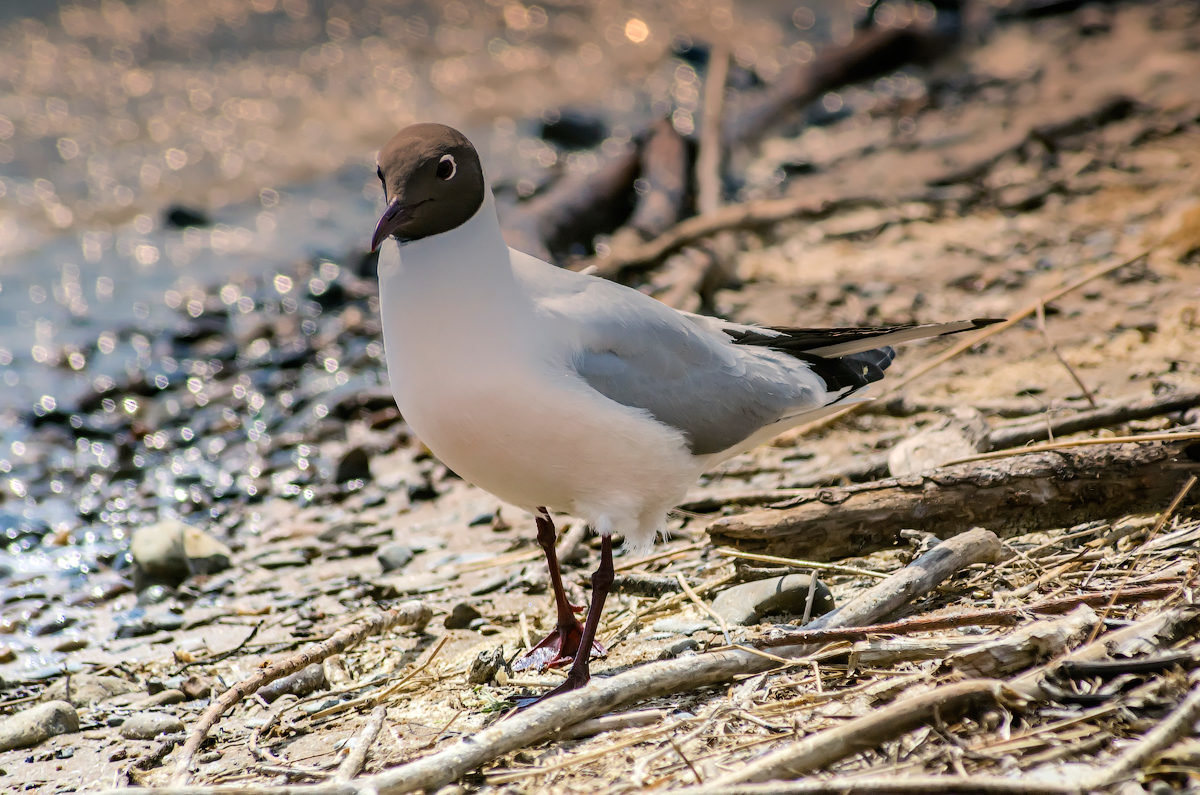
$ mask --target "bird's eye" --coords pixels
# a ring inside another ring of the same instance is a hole
[[[436,174],[438,178],[448,181],[454,177],[457,171],[456,162],[452,155],[447,154],[442,156],[436,168]]]

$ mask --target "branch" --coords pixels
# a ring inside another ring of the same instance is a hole
[[[982,522],[1003,537],[1024,533],[1040,528],[1069,526],[1102,517],[1160,510],[1179,490],[1191,473],[1200,469],[1200,442],[1182,440],[1157,444],[1102,444],[943,467],[919,477],[893,478],[848,486],[806,490],[781,509],[760,509],[716,520],[706,528],[713,542],[782,555],[824,560],[860,555],[897,545],[903,528],[933,532],[943,537],[961,533]]]
[[[831,729],[812,734],[797,742],[790,743],[734,771],[712,781],[709,786],[691,790],[696,795],[708,795],[730,785],[746,782],[760,782],[783,778],[797,778],[859,752],[871,749],[936,719],[952,722],[973,710],[999,703],[1012,703],[1015,694],[1006,693],[1005,683],[995,679],[978,679],[940,686],[918,695],[902,699]]]
[[[1026,606],[970,611],[948,615],[920,616],[884,623],[853,627],[795,630],[762,639],[755,643],[755,647],[764,648],[787,645],[828,643],[838,641],[854,641],[877,635],[902,635],[921,632],[930,632],[969,626],[1000,626],[1017,624],[1032,614],[1054,614],[1066,612],[1081,605],[1092,607],[1105,606],[1113,599],[1114,592],[1101,591],[1047,600]],[[1116,594],[1116,603],[1140,602],[1168,596],[1178,588],[1178,582],[1167,582],[1119,590]]]
[[[273,661],[220,695],[206,710],[192,729],[178,757],[171,784],[180,787],[187,784],[194,756],[211,729],[225,712],[266,684],[301,670],[309,665],[350,648],[369,636],[383,632],[397,625],[410,625],[422,629],[432,615],[431,609],[419,602],[411,601],[401,605],[396,609],[378,614],[362,622],[341,630],[325,640],[310,645],[288,656]]]
[[[1055,438],[1080,432],[1110,427],[1134,421],[1183,411],[1200,405],[1200,392],[1184,392],[1103,407],[1048,419],[1042,418],[995,429],[989,434],[989,441],[992,449],[1004,449],[1049,439],[1052,433]]]
[[[976,528],[940,543],[905,567],[855,597],[843,606],[812,621],[806,628],[815,630],[830,626],[861,626],[891,613],[920,594],[928,593],[939,583],[972,563],[982,562],[991,563],[997,560],[1001,551],[999,539],[990,531]]]

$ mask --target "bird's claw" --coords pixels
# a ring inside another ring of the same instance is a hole
[[[536,645],[514,662],[512,667],[515,672],[532,669],[540,671],[550,668],[560,667],[571,663],[578,653],[583,631],[582,625],[577,621],[572,625],[565,626],[560,625]],[[599,641],[592,644],[592,655],[602,656],[607,653]],[[575,611],[583,610],[572,605]]]

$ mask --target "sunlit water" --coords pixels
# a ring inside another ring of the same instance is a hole
[[[420,120],[440,120],[464,129],[481,149],[492,181],[509,204],[559,170],[585,170],[656,118],[670,117],[684,135],[699,124],[703,41],[728,40],[741,71],[765,80],[814,54],[809,41],[847,29],[851,14],[838,3],[811,3],[609,2],[559,7],[505,2],[404,3],[363,0],[91,0],[79,3],[7,0],[0,7],[0,533],[8,536],[0,567],[0,632],[24,632],[26,673],[57,658],[28,639],[36,630],[61,640],[81,628],[54,626],[55,605],[66,594],[87,594],[96,570],[122,569],[129,529],[169,514],[217,523],[235,506],[271,493],[303,499],[318,465],[302,445],[271,446],[271,434],[303,435],[343,393],[382,383],[381,349],[358,319],[370,307],[365,298],[329,304],[320,293],[341,282],[370,237],[381,202],[373,166],[375,150],[401,125]],[[215,312],[236,324],[291,313],[330,338],[299,365],[255,342],[230,358],[197,356],[174,332]],[[593,115],[605,131],[606,143],[593,150],[556,146],[540,138],[540,121],[565,109]],[[180,229],[164,220],[172,204],[199,211],[208,222]],[[155,385],[147,394],[109,394],[129,380]],[[224,406],[203,411],[210,391]]]

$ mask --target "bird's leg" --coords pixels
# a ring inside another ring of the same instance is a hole
[[[571,604],[568,600],[563,586],[555,548],[556,535],[553,523],[545,508],[540,508],[535,518],[538,542],[545,554],[557,610],[557,626],[553,631],[514,663],[513,669],[518,671],[533,668],[540,671],[548,667],[558,667],[566,664],[577,657],[585,629],[574,615],[583,608]],[[583,648],[590,648],[597,654],[605,654],[604,648],[597,644],[593,643]]]
[[[601,563],[592,577],[592,597],[580,642],[581,648],[594,643],[599,621],[602,614],[605,601],[614,579],[611,536],[602,535]],[[578,655],[574,660],[564,682],[549,692],[533,701],[519,705],[521,709],[559,694],[580,688],[590,680],[590,669],[587,655]]]

